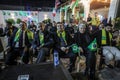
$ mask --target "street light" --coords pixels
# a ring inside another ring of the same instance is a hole
[[[48,15],[46,14],[44,14],[44,20],[47,20],[48,19]]]

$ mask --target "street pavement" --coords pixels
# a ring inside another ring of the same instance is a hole
[[[120,68],[114,68],[112,69],[107,67],[105,68],[104,69],[100,71],[99,76],[98,76],[100,80],[120,80]]]

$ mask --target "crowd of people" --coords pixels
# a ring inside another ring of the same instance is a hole
[[[89,16],[87,20],[88,21],[83,21],[78,24],[76,24],[75,25],[74,20],[70,20],[70,23],[58,22],[53,21],[52,23],[47,23],[41,22],[40,21],[39,26],[36,26],[32,20],[31,25],[27,26],[27,23],[23,21],[21,23],[19,28],[13,26],[11,22],[6,22],[7,25],[6,26],[4,33],[1,34],[1,36],[7,36],[8,39],[7,52],[5,63],[5,64],[9,66],[12,65],[16,65],[18,64],[17,59],[17,57],[22,57],[20,58],[23,64],[28,64],[30,61],[31,56],[33,56],[33,51],[37,59],[35,62],[36,64],[38,63],[45,62],[46,60],[46,56],[50,56],[51,52],[53,54],[55,49],[59,54],[59,58],[69,58],[70,62],[69,66],[68,71],[71,72],[75,69],[75,65],[78,54],[80,53],[80,56],[85,56],[86,60],[85,65],[86,63],[86,68],[84,74],[90,80],[95,80],[96,64],[96,55],[98,50],[99,52],[100,58],[99,69],[100,71],[103,67],[103,64],[105,64],[104,55],[103,57],[102,47],[105,46],[115,46],[119,47],[120,45],[120,39],[118,39],[118,36],[114,36],[113,33],[113,26],[105,20],[102,23],[97,16],[97,13],[95,13],[95,15],[93,18]],[[97,44],[91,45],[95,39]],[[110,67],[112,66],[109,64],[110,65],[106,64]]]

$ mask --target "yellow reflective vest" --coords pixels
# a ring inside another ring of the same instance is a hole
[[[92,18],[92,21],[91,19],[90,23],[95,26],[99,26],[100,22],[99,18],[98,17],[96,18]]]
[[[105,29],[102,29],[102,34],[101,43],[102,45],[106,45],[107,41],[105,40],[107,40],[106,31]]]

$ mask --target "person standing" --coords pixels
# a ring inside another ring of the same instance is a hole
[[[98,15],[98,13],[96,11],[95,14],[93,15],[95,15],[89,23],[91,23],[93,31],[99,30],[98,29],[99,24],[100,26],[100,21]]]
[[[92,19],[89,13],[87,20],[87,22],[90,22]]]
[[[101,50],[99,51],[100,57],[99,69],[100,71],[103,67],[103,64],[105,64],[105,60],[103,55],[103,51],[102,47],[105,46],[110,46],[110,41],[111,43],[110,38],[108,31],[107,32],[104,26],[105,25],[100,26],[102,27],[101,30],[99,30],[92,34],[93,37],[96,38],[98,46],[98,48]]]
[[[37,27],[34,23],[34,21],[31,21],[31,23],[28,27],[28,29],[29,29],[34,32],[36,31]]]
[[[86,25],[84,24],[79,24],[78,27],[79,27],[79,31],[76,33],[74,38],[77,45],[79,46],[81,53],[82,54],[86,57],[86,67],[84,75],[87,76],[88,79],[91,80],[95,80],[95,74],[96,60],[96,56],[95,55],[96,51],[90,51],[88,48],[88,47],[92,41],[93,40],[89,34],[90,33],[87,33],[86,29]]]
[[[102,23],[105,27],[107,25],[108,17],[107,19],[106,15],[102,21]]]

